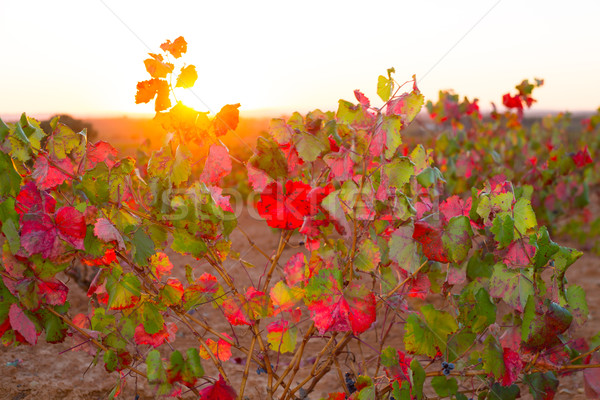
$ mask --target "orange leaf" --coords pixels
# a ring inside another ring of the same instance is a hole
[[[164,276],[169,276],[174,265],[170,261],[168,255],[162,252],[158,252],[150,257],[150,268],[153,274],[155,279],[159,280]]]
[[[233,105],[225,105],[214,118],[212,121],[212,127],[216,136],[221,136],[226,134],[229,129],[234,130],[236,129],[239,121],[239,111],[240,103]]]
[[[220,338],[218,341],[213,341],[215,340],[209,338],[205,341],[208,347],[214,355],[217,358],[222,361],[226,361],[230,359],[231,355],[232,355],[231,350],[232,345],[226,341]],[[201,358],[205,359],[209,359],[210,357],[208,353],[204,347],[200,346],[199,350],[199,354]],[[223,333],[223,335],[230,339],[232,338],[228,334]]]
[[[154,79],[138,82],[137,87],[137,92],[135,98],[136,104],[147,103],[154,98],[158,89],[158,85],[159,79],[154,78]]]
[[[169,86],[166,80],[159,80],[159,85],[157,91],[157,96],[155,104],[155,111],[158,112],[165,110],[171,107],[171,104],[169,96]]]
[[[165,78],[167,74],[172,72],[174,68],[174,65],[170,63],[164,62],[162,55],[160,55],[149,53],[152,58],[144,60],[145,67],[149,74],[154,78]]]
[[[186,53],[187,49],[187,43],[184,38],[180,36],[172,42],[168,40],[160,46],[162,50],[168,52],[176,58],[180,58],[183,53]]]
[[[194,85],[198,77],[196,69],[194,65],[190,65],[181,69],[181,71],[177,79],[176,87],[190,88]]]

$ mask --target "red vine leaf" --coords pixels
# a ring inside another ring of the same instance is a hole
[[[416,276],[413,276],[403,269],[399,268],[400,272],[399,274],[399,278],[401,282],[407,280],[402,291],[404,293],[410,297],[425,299],[430,290],[431,284],[429,280],[428,275],[424,273],[418,272]]]
[[[360,90],[356,90],[355,89],[354,94],[356,98],[362,106],[366,107],[366,108],[370,107],[370,101]]]
[[[288,286],[293,286],[300,282],[304,281],[305,258],[304,254],[300,252],[291,257],[286,264],[284,268],[286,282]]]
[[[81,250],[85,250],[83,241],[86,235],[86,227],[84,215],[76,209],[72,207],[62,207],[56,212],[55,221],[58,231],[58,236],[74,247]]]
[[[196,279],[194,287],[198,290],[204,293],[215,293],[218,289],[218,285],[216,277],[214,275],[204,272],[200,277]]]
[[[109,265],[116,260],[116,255],[115,250],[111,248],[107,249],[102,257],[90,259],[88,258],[81,258],[81,261],[85,264],[91,266],[105,266]]]
[[[87,296],[91,297],[95,294],[97,297],[100,304],[106,305],[108,302],[108,294],[106,290],[106,283],[101,275],[102,275],[100,269],[93,279],[88,289]]]
[[[210,190],[212,197],[214,201],[223,211],[234,212],[230,202],[230,196],[222,196],[223,189],[219,186],[209,186],[208,189]]]
[[[87,153],[87,169],[93,169],[98,162],[104,162],[110,169],[116,163],[117,150],[108,143],[103,141],[100,141],[94,144],[88,144]]]
[[[345,290],[343,294],[339,294],[335,296],[326,296],[312,303],[309,307],[313,321],[321,334],[330,331],[344,332],[351,330],[356,335],[361,333],[367,330],[375,320],[376,315],[376,302],[374,294],[368,290],[365,286],[360,286],[356,284],[351,284]]]
[[[120,233],[112,223],[108,219],[104,218],[99,218],[96,222],[94,226],[94,235],[104,242],[116,242],[119,249],[124,251],[125,247],[124,241]]]
[[[588,368],[583,371],[584,385],[586,397],[589,399],[596,399],[600,398],[600,368]],[[595,363],[598,363],[599,359],[597,355],[594,355],[591,360]]]
[[[582,168],[589,164],[593,163],[593,161],[589,152],[588,148],[587,144],[584,148],[585,149],[580,150],[574,155],[571,157],[578,168]]]
[[[252,319],[257,320],[268,317],[273,315],[273,305],[269,297],[264,292],[257,290],[252,286],[247,289],[245,296],[246,300],[245,306],[248,314]]]
[[[66,285],[57,279],[54,279],[50,281],[40,281],[38,284],[38,289],[41,297],[45,299],[47,304],[54,305],[62,305],[66,302],[67,296],[69,289]]]
[[[342,149],[339,153],[327,155],[324,159],[331,171],[332,176],[336,179],[343,182],[352,178],[353,174],[354,163],[351,158],[348,150]]]
[[[413,359],[400,350],[398,350],[397,353],[398,358],[393,360],[392,365],[386,365],[386,371],[389,377],[394,379],[400,382],[405,381],[410,381],[410,365]],[[384,355],[382,355],[383,360]]]
[[[27,214],[22,218],[21,237],[21,244],[29,255],[40,254],[45,258],[53,259],[59,256],[65,250],[58,236],[55,225],[49,214]]]
[[[529,265],[534,256],[536,251],[536,247],[525,242],[521,240],[519,240],[511,243],[508,247],[503,259],[504,264],[510,267],[515,268],[520,268],[525,267]]]
[[[10,324],[13,330],[18,333],[22,335],[23,337],[29,344],[34,345],[37,343],[37,337],[38,335],[34,324],[17,304],[13,303],[10,307],[8,315],[9,315]]]
[[[503,348],[503,357],[505,368],[505,372],[502,378],[502,386],[510,386],[519,379],[519,375],[523,367],[523,363],[521,360],[519,353],[514,351],[509,348]]]
[[[248,319],[244,314],[238,304],[235,300],[231,298],[227,298],[222,304],[222,308],[225,315],[228,321],[233,325],[252,325]]]
[[[443,245],[442,238],[443,231],[441,228],[437,228],[423,221],[416,221],[414,224],[413,238],[421,244],[423,248],[423,252],[426,257],[431,260],[446,263],[448,262],[448,257]]]
[[[219,184],[220,180],[231,172],[232,164],[227,148],[220,145],[213,144],[210,148],[209,152],[200,180],[210,185],[214,185]]]
[[[522,101],[519,95],[512,96],[508,93],[507,93],[503,95],[502,99],[503,105],[510,109],[511,108],[519,109],[522,110],[523,106]]]
[[[237,396],[236,392],[232,387],[227,384],[221,375],[219,375],[219,379],[216,383],[205,388],[200,392],[199,400],[235,400]]]
[[[59,160],[50,160],[41,154],[36,160],[33,166],[32,178],[34,178],[37,186],[39,189],[44,190],[51,189],[61,184],[70,179],[70,176],[74,176],[74,168],[70,159],[66,158]]]
[[[469,217],[471,206],[471,197],[465,201],[459,197],[455,195],[446,199],[439,207],[440,213],[444,222],[444,223],[448,223],[452,217],[459,216],[465,216]]]
[[[285,191],[280,182],[274,182],[268,185],[262,193],[257,208],[259,215],[266,220],[269,227],[293,230],[302,226],[305,215],[306,217],[310,214],[311,207],[308,195],[311,189],[310,185],[301,182],[288,180],[285,185]]]
[[[134,335],[134,339],[137,344],[145,344],[153,346],[155,348],[161,345],[166,342],[173,342],[176,337],[175,335],[178,329],[177,325],[173,323],[166,323],[161,330],[154,334],[147,334],[142,323],[136,327]]]
[[[49,194],[45,191],[38,190],[35,184],[31,181],[22,186],[20,191],[16,198],[15,206],[15,210],[21,218],[24,214],[31,213],[43,212],[51,214],[55,211],[56,200]]]
[[[254,191],[262,192],[269,183],[273,182],[273,179],[267,174],[263,171],[259,169],[252,167],[248,162],[247,166],[248,180],[252,187]]]

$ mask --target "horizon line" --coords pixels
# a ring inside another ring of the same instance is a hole
[[[115,112],[93,113],[50,112],[24,112],[28,117],[32,117],[37,120],[46,120],[55,115],[69,115],[72,117],[83,120],[98,119],[152,119],[155,115],[154,113],[134,112]],[[301,109],[290,111],[285,109],[269,108],[260,109],[240,110],[240,117],[249,119],[276,118],[288,117],[295,112],[300,112],[303,116],[314,109]],[[597,113],[599,109],[580,109],[576,110],[554,109],[532,109],[524,110],[524,115],[539,117],[540,115],[555,114],[563,112],[567,112],[573,115],[585,115]],[[18,120],[23,113],[4,113],[0,112],[0,119],[6,122],[14,122]],[[481,107],[481,113],[488,113],[492,111],[492,107]],[[427,112],[424,107],[418,114],[423,114]],[[321,110],[327,112],[336,110]]]

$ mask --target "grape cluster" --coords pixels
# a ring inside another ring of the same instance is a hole
[[[455,367],[453,363],[442,362],[442,366],[444,375],[448,376],[450,373]]]
[[[345,376],[345,382],[349,393],[351,394],[355,392],[356,392],[355,381],[350,373],[346,373]]]
[[[262,367],[258,367],[256,371],[256,372],[259,376],[261,373],[267,373],[267,370],[266,369]],[[269,364],[271,365],[271,369],[273,369],[273,364]]]

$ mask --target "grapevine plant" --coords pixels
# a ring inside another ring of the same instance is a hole
[[[4,345],[35,345],[42,334],[50,344],[70,338],[76,349],[88,350],[105,369],[119,374],[112,396],[118,396],[131,373],[146,378],[159,395],[213,399],[244,399],[250,374],[261,374],[265,398],[291,399],[314,398],[318,383],[327,378],[329,392],[325,399],[419,399],[437,397],[514,399],[525,389],[536,399],[552,399],[563,375],[582,369],[591,394],[594,388],[596,346],[573,336],[589,315],[583,289],[566,281],[565,273],[583,253],[554,243],[547,228],[538,224],[532,203],[535,188],[494,177],[448,196],[444,176],[460,174],[446,162],[444,174],[433,164],[434,154],[419,144],[406,149],[401,136],[425,103],[414,79],[399,85],[393,78],[393,68],[376,83],[382,106],[375,106],[359,91],[355,91],[356,102],[340,100],[337,112],[314,111],[272,121],[268,133],[259,138],[249,160],[238,159],[222,143],[221,138],[237,128],[239,104],[225,106],[215,115],[196,111],[175,100],[176,91],[192,87],[198,76],[194,65],[175,66],[188,48],[183,37],[165,43],[144,62],[151,78],[137,84],[136,104],[154,101],[157,119],[168,132],[164,146],[142,161],[121,157],[108,142],[88,143],[85,131],[75,132],[55,118],[48,133],[25,114],[15,123],[0,122],[2,257],[0,288],[0,336]],[[220,185],[232,169],[232,161],[245,166],[248,184],[258,195],[253,205],[269,235],[274,232],[280,239],[275,249],[259,249],[237,221],[232,202]],[[62,280],[84,266],[94,272],[87,286],[91,312],[73,315],[69,308],[69,288]],[[239,231],[264,258],[264,268],[253,267],[233,251],[230,236]],[[255,276],[252,284],[229,273],[225,261],[239,261],[239,270]],[[182,348],[177,341],[177,331],[187,331],[197,340],[191,348]],[[169,256],[177,252],[196,260],[186,267],[172,265]],[[232,329],[222,332],[204,316],[225,321]],[[243,372],[236,375],[230,365],[243,364]],[[302,246],[290,249],[293,236]]]
[[[479,108],[478,100],[460,99],[458,95],[450,92],[440,92],[437,103],[429,101],[426,106],[431,118],[430,132],[432,140],[428,143],[434,148],[433,157],[444,172],[448,192],[459,194],[472,187],[479,187],[488,179],[508,179],[522,186],[527,184],[533,188],[532,203],[539,221],[564,233],[584,244],[591,245],[596,252],[600,252],[600,244],[596,239],[600,231],[600,219],[593,219],[594,195],[600,182],[600,171],[591,156],[600,150],[598,127],[600,113],[582,121],[583,127],[576,127],[569,112],[545,117],[538,122],[530,123],[523,119],[524,110],[534,104],[533,91],[544,83],[537,79],[532,82],[525,80],[515,87],[516,94],[506,93],[501,100],[507,111],[500,112],[495,109],[485,117]]]

